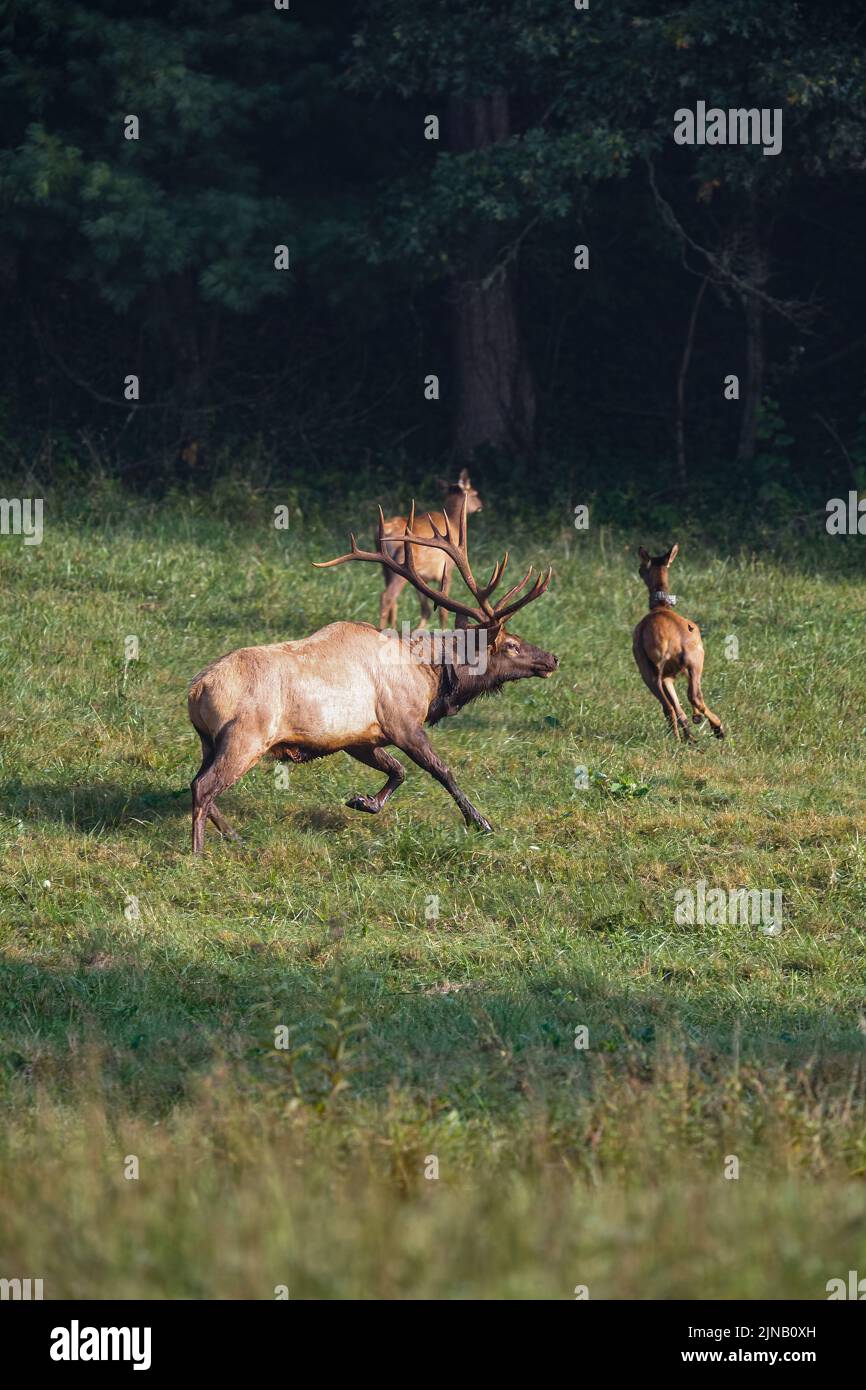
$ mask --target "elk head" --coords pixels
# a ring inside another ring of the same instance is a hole
[[[459,514],[465,498],[468,513],[480,512],[484,507],[479,493],[471,482],[468,470],[464,467],[461,471],[456,482],[449,482],[441,477],[438,481],[445,494],[445,508],[449,513]]]
[[[659,556],[651,557],[644,547],[639,547],[639,554],[642,562],[639,568],[639,574],[647,586],[650,598],[650,606],[672,606],[676,604],[676,596],[669,592],[669,567],[673,562],[678,552],[678,544],[675,543]]]

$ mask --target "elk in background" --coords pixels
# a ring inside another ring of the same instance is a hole
[[[418,521],[417,534],[429,540],[434,535],[433,526],[446,533],[449,540],[455,541],[464,504],[469,514],[480,511],[483,505],[479,493],[472,485],[467,469],[463,467],[456,483],[438,480],[445,493],[444,509]],[[429,584],[438,584],[442,594],[448,596],[455,562],[448,555],[419,546],[412,555],[416,573]],[[385,566],[384,570],[385,588],[381,596],[379,628],[397,629],[397,606],[399,595],[409,580],[405,575]],[[402,537],[406,524],[406,517],[395,516],[385,520],[386,551],[402,564],[404,559],[403,546],[390,543],[394,537]],[[421,617],[419,629],[424,629],[431,615],[431,600],[419,590]],[[440,628],[447,626],[447,610],[440,604]]]
[[[673,611],[677,598],[668,589],[668,571],[678,552],[678,545],[674,544],[662,555],[651,557],[642,546],[639,550],[641,565],[638,572],[649,590],[649,612],[634,630],[633,652],[643,680],[662,706],[676,737],[691,738],[688,720],[678,700],[673,680],[684,670],[688,675],[688,698],[693,708],[695,724],[708,720],[716,737],[724,738],[723,724],[704,702],[701,687],[704,653],[700,632],[696,625]]]
[[[487,584],[478,584],[470,568],[466,536],[468,500],[465,496],[454,539],[427,517],[431,534],[422,536],[415,526],[414,507],[402,533],[403,560],[391,554],[381,508],[376,552],[361,551],[352,535],[350,552],[318,566],[322,569],[354,560],[381,564],[413,586],[422,597],[456,614],[460,631],[441,635],[415,635],[410,642],[361,622],[336,622],[303,639],[237,650],[213,662],[195,677],[189,691],[189,716],[202,741],[202,765],[192,784],[194,853],[201,853],[208,817],[223,834],[238,838],[215,804],[216,798],[241,778],[264,754],[298,763],[341,751],[388,776],[385,785],[374,796],[357,794],[347,804],[355,809],[377,814],[404,779],[404,768],[386,747],[393,744],[444,786],[460,808],[466,823],[490,832],[489,822],[468,800],[431,746],[423,727],[457,711],[477,696],[499,690],[506,682],[532,676],[547,677],[557,669],[558,658],[505,630],[509,617],[547,591],[552,571],[532,579],[533,568],[494,604],[490,597],[503,577],[508,556],[496,565]],[[455,600],[423,579],[414,565],[417,548],[432,552],[458,569],[475,603]],[[459,643],[451,642],[451,658],[437,663],[430,653],[431,644],[470,636],[484,645],[484,663],[461,660]]]

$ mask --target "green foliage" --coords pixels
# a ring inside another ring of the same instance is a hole
[[[619,523],[638,510],[648,527],[679,528],[681,516],[720,516],[719,533],[754,523],[763,508],[765,527],[818,506],[862,468],[857,420],[862,408],[862,158],[866,113],[861,7],[853,0],[817,9],[782,2],[689,0],[673,9],[620,0],[580,12],[561,0],[400,0],[283,11],[241,0],[217,0],[203,14],[184,0],[127,7],[121,0],[27,1],[10,17],[0,71],[0,119],[8,136],[0,156],[0,296],[11,327],[0,355],[7,467],[45,477],[113,471],[140,490],[208,488],[233,453],[290,486],[340,493],[346,475],[372,495],[419,490],[452,463],[453,423],[462,390],[451,292],[461,282],[514,287],[515,335],[536,380],[536,446],[477,453],[476,464],[519,511],[526,492],[552,517],[586,491],[599,496],[598,515]],[[786,427],[736,466],[742,407],[723,401],[718,384],[732,369],[743,374],[744,309],[757,252],[765,258],[765,377],[751,398],[771,397]],[[673,145],[673,112],[697,101],[780,107],[784,121],[783,154],[767,159],[759,149]],[[685,387],[686,487],[674,469],[676,386],[698,282],[710,270]],[[143,396],[133,405],[121,395],[126,373],[139,375]],[[441,400],[425,402],[422,382],[431,371],[440,376]],[[589,273],[574,270],[574,244],[591,248]],[[292,270],[274,271],[273,248],[288,245]],[[139,115],[141,139],[122,138],[126,115]],[[182,445],[199,441],[203,463],[186,464]],[[423,139],[427,115],[439,116],[440,140]],[[650,190],[648,162],[670,218]],[[462,111],[464,140],[450,127]]]
[[[590,783],[598,788],[608,795],[614,797],[639,799],[649,794],[651,788],[649,784],[638,780],[625,774],[621,774],[612,776],[606,773],[592,769],[589,775]]]
[[[762,506],[772,511],[781,519],[796,510],[800,500],[791,485],[790,450],[794,442],[793,437],[787,432],[779,411],[778,403],[772,397],[764,397],[759,410],[757,430],[759,445],[750,467],[756,482],[756,500]]]
[[[296,91],[279,73],[308,60],[316,44],[315,31],[282,22],[276,12],[251,13],[229,0],[216,0],[196,23],[188,4],[142,7],[133,19],[111,0],[65,6],[62,19],[51,4],[19,6],[14,43],[0,78],[0,108],[7,131],[21,132],[0,158],[0,202],[12,212],[12,231],[25,240],[34,221],[41,227],[42,254],[74,280],[91,282],[114,309],[123,311],[140,304],[148,288],[191,272],[204,300],[238,312],[252,310],[268,295],[285,293],[285,279],[273,271],[273,245],[284,240],[292,219],[285,196],[248,152],[257,143],[267,142]],[[139,139],[124,139],[125,119],[132,114],[140,121]],[[233,60],[239,50],[245,55],[241,68]]]

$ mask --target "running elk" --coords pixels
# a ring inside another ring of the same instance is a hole
[[[478,696],[498,691],[505,683],[530,676],[548,677],[557,669],[558,658],[505,630],[509,617],[547,591],[552,571],[532,579],[533,568],[495,603],[490,600],[506,569],[507,553],[484,586],[476,581],[470,568],[466,536],[468,497],[463,503],[454,538],[428,516],[429,536],[415,528],[414,508],[402,531],[402,560],[391,554],[381,508],[376,551],[359,550],[353,534],[349,553],[318,565],[325,568],[351,561],[379,563],[412,585],[426,600],[456,614],[458,632],[416,635],[408,642],[361,622],[336,622],[301,640],[240,649],[214,661],[194,678],[189,693],[189,715],[202,743],[202,765],[192,784],[194,853],[201,853],[208,817],[222,834],[238,838],[214,803],[220,794],[239,780],[263,755],[298,763],[341,751],[388,776],[385,785],[374,795],[354,794],[346,804],[355,809],[377,814],[405,777],[403,766],[386,748],[394,745],[447,789],[468,823],[485,832],[492,827],[470,802],[433,749],[424,730]],[[427,548],[439,557],[458,569],[475,603],[467,605],[431,585],[416,571],[415,548]],[[484,660],[465,661],[465,647],[479,648]],[[445,660],[436,660],[435,645],[449,648]]]
[[[472,485],[467,469],[463,468],[455,484],[439,479],[445,494],[444,510],[421,518],[417,527],[418,535],[429,540],[434,534],[433,527],[446,532],[449,540],[454,541],[457,536],[460,519],[464,506],[469,514],[482,510],[482,501],[478,492]],[[448,555],[420,546],[412,553],[416,573],[429,584],[438,584],[443,595],[448,597],[455,562]],[[380,603],[380,629],[397,627],[397,605],[399,596],[409,579],[404,573],[383,566],[385,584]],[[402,537],[406,524],[406,517],[396,516],[385,521],[386,552],[402,563],[404,559],[403,546],[391,543],[394,537]],[[431,615],[431,599],[419,589],[421,616],[419,628],[424,629]],[[447,613],[444,606],[440,606],[440,628],[447,626]]]
[[[642,678],[654,696],[659,700],[677,739],[682,729],[686,741],[691,738],[688,720],[678,700],[673,680],[684,670],[688,675],[688,697],[693,709],[693,720],[697,725],[707,718],[716,737],[724,738],[723,724],[704,702],[701,687],[704,653],[700,632],[696,625],[673,611],[677,598],[668,589],[668,571],[678,552],[678,544],[673,544],[663,555],[651,557],[642,546],[639,550],[641,561],[639,572],[649,591],[649,611],[634,630],[633,651]]]

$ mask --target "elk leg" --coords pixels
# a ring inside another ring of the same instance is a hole
[[[703,655],[699,659],[695,659],[688,667],[688,697],[694,711],[694,722],[699,724],[704,717],[710,722],[714,735],[718,738],[725,738],[724,730],[721,720],[709,708],[704,701],[701,688],[701,677],[703,666]]]
[[[673,706],[676,718],[687,741],[691,738],[691,732],[689,728],[688,719],[679,702],[673,677],[664,677],[663,682],[664,688],[670,702]]]
[[[418,630],[422,630],[426,628],[432,614],[432,605],[427,596],[419,593],[420,618]]]
[[[656,692],[671,725],[676,740],[679,741],[680,737],[680,727],[674,709],[667,696],[662,675],[658,674],[655,682]]]
[[[394,739],[395,744],[403,751],[420,767],[426,771],[446,789],[458,805],[467,824],[472,824],[478,829],[487,833],[493,829],[486,819],[473,805],[457,785],[451,773],[435,752],[422,728],[418,727],[402,734]]]
[[[380,600],[380,630],[387,628],[396,629],[397,621],[397,602],[399,595],[407,582],[402,576],[395,574],[389,570],[385,570],[387,583]]]
[[[259,740],[232,734],[230,730],[220,735],[210,762],[206,760],[191,784],[193,808],[192,829],[192,849],[195,854],[202,854],[206,821],[209,817],[223,834],[235,835],[229,824],[213,804],[217,796],[239,780],[261,756],[263,751]]]
[[[664,688],[664,682],[661,674],[652,664],[644,651],[635,643],[633,650],[640,673],[649,690],[659,701],[673,729],[675,737],[679,739],[679,725],[673,707],[670,703]]]
[[[193,784],[210,768],[215,756],[215,750],[213,742],[209,735],[199,731],[202,747],[202,764]],[[223,836],[241,842],[241,838],[231,826],[225,817],[213,805],[208,812],[208,817]]]
[[[377,793],[371,796],[356,794],[350,797],[346,804],[350,808],[377,814],[393,793],[401,784],[405,777],[405,771],[397,759],[383,748],[375,747],[355,747],[344,750],[361,763],[389,774],[385,786]]]
[[[238,843],[242,843],[242,838],[238,833],[230,824],[225,817],[215,806],[211,806],[208,811],[208,817],[216,827],[223,837],[228,838]]]
[[[193,792],[197,781],[210,768],[215,756],[214,742],[208,734],[198,730],[201,742],[202,762],[199,770],[191,785]],[[223,834],[229,834],[238,839],[239,838],[218,811],[212,810],[209,817]],[[222,820],[222,827],[218,822]]]

